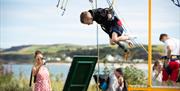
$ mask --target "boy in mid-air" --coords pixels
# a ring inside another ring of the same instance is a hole
[[[93,24],[93,21],[95,21],[99,24],[101,25],[102,30],[108,34],[110,38],[110,42],[112,46],[113,45],[118,44],[120,48],[122,48],[123,49],[125,53],[129,53],[128,49],[124,48],[126,47],[119,42],[123,41],[126,42],[131,48],[132,46],[132,42],[130,40],[135,38],[136,37],[131,37],[127,35],[122,35],[124,30],[122,26],[122,24],[120,20],[115,16],[113,10],[108,8],[97,8],[99,9],[94,9],[87,11],[82,12],[80,15],[80,19],[81,23],[89,25]]]

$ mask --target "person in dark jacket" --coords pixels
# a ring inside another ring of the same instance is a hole
[[[89,25],[93,24],[93,21],[96,21],[101,26],[102,30],[108,34],[110,39],[110,43],[113,45],[118,44],[120,48],[121,48],[125,51],[123,52],[128,52],[128,49],[124,48],[126,47],[120,43],[122,41],[128,43],[131,48],[132,46],[132,42],[129,40],[136,38],[136,37],[126,35],[122,35],[124,30],[122,26],[122,23],[118,17],[114,15],[114,11],[112,9],[106,8],[97,8],[99,9],[94,9],[82,12],[80,15],[80,19],[81,23]]]

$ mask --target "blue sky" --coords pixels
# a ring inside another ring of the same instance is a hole
[[[81,24],[79,20],[79,15],[82,11],[87,10],[92,8],[88,0],[69,0],[67,7],[67,11],[66,11],[64,16],[61,16],[61,12],[60,8],[56,8],[57,0],[0,0],[0,48],[8,48],[14,46],[20,45],[37,44],[52,44],[67,43],[76,44],[89,45],[96,44],[96,23],[90,26]],[[148,5],[147,0],[117,0],[117,3],[115,4],[116,10],[120,18],[122,18],[124,24],[129,31],[134,34],[138,36],[137,41],[141,41],[143,44],[147,44],[147,15]],[[172,4],[171,0],[153,0],[153,36],[153,44],[159,44],[159,34],[163,33],[167,33],[171,36],[178,38],[180,38],[180,8],[179,8]],[[99,44],[109,43],[109,39],[107,34],[105,34],[100,28],[99,33]],[[98,0],[98,7],[108,7],[106,0]]]

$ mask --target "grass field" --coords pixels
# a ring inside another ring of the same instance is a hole
[[[0,65],[0,71],[1,69],[0,78],[0,91],[32,91],[32,87],[29,87],[29,78],[25,77],[25,74],[22,72],[21,71],[18,75],[20,76],[14,76],[14,75],[11,71],[10,69],[10,71],[6,71],[6,70],[7,69],[3,69],[3,67],[4,66]],[[137,85],[137,84],[141,85],[145,85],[147,81],[147,78],[145,78],[145,73],[141,70],[138,69],[133,66],[127,66],[124,70],[125,79],[127,79],[128,84]],[[62,91],[64,84],[65,81],[62,79],[64,75],[65,74],[59,74],[55,75],[50,73],[50,77],[51,81],[52,91]],[[97,89],[95,84],[91,83],[89,86],[88,91],[96,91],[96,89]],[[1,70],[5,70],[5,71],[6,72],[4,72]],[[104,71],[105,73],[105,70]]]

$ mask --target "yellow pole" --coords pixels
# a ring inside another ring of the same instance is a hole
[[[148,0],[148,88],[152,88],[152,74],[151,76],[152,72],[151,68],[152,60],[152,37],[151,39],[152,35],[152,0]]]

